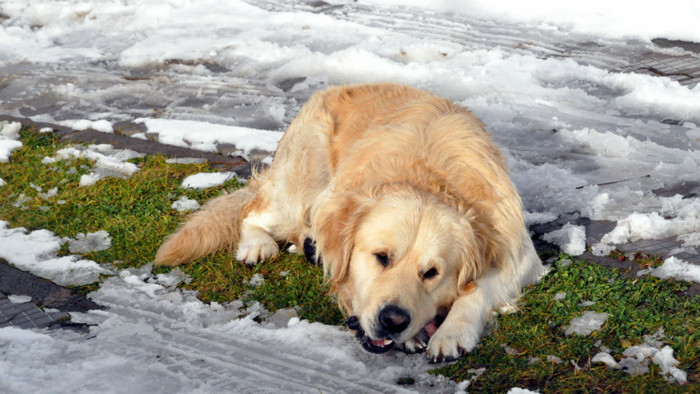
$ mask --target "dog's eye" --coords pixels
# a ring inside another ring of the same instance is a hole
[[[386,267],[388,264],[388,256],[386,252],[375,252],[374,255],[379,263],[383,266]]]
[[[433,268],[432,268],[423,274],[423,279],[425,280],[430,279],[438,275],[438,273],[437,269]]]

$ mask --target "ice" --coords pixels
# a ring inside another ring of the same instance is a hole
[[[637,275],[640,276],[648,274],[663,279],[668,279],[670,278],[678,280],[683,280],[691,282],[700,282],[700,266],[689,263],[673,256],[664,260],[664,262],[661,266],[654,268],[650,268],[638,271]]]
[[[581,335],[587,335],[600,329],[606,321],[609,315],[608,313],[602,312],[586,311],[581,317],[575,318],[570,321],[570,324],[565,327],[565,334],[570,335],[574,334]]]
[[[0,121],[0,162],[7,162],[13,151],[20,148],[23,144],[19,141],[19,131],[22,125],[18,122],[12,122]]]
[[[200,208],[200,204],[195,200],[190,199],[185,196],[181,196],[178,200],[174,201],[171,205],[172,208],[177,210],[181,212],[198,210]]]
[[[85,234],[86,233],[78,233],[74,239],[68,238],[63,239],[68,243],[70,253],[87,253],[106,250],[111,247],[111,237],[107,231],[103,230],[98,231]]]
[[[560,229],[542,235],[544,240],[559,246],[563,252],[573,256],[578,256],[584,253],[586,249],[586,240],[585,227],[571,224],[572,223],[567,223]]]
[[[187,188],[204,189],[214,187],[220,185],[229,180],[236,178],[236,174],[232,172],[218,172],[214,173],[200,173],[191,175],[185,178],[181,184],[181,188]]]
[[[30,232],[23,228],[8,228],[8,223],[0,219],[0,256],[18,268],[29,271],[38,276],[49,279],[61,285],[80,285],[92,283],[98,280],[101,274],[110,274],[110,272],[93,261],[81,259],[77,256],[73,255],[58,257],[57,254],[63,241],[48,230],[38,230]]]

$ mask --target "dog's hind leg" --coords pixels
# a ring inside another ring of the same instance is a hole
[[[207,203],[202,210],[192,215],[178,231],[169,237],[159,249],[155,258],[155,263],[159,265],[168,265],[172,266],[186,263],[225,248],[233,249],[237,242],[239,237],[241,222],[248,208],[255,198],[257,193],[249,187],[245,187],[234,192],[214,199]]]

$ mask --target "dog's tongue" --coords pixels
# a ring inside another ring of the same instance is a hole
[[[386,339],[375,340],[370,338],[367,339],[371,342],[371,343],[373,346],[382,348],[387,346],[391,344],[393,341]]]

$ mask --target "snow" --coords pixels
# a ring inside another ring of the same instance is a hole
[[[691,282],[700,282],[700,266],[686,262],[681,259],[672,256],[664,260],[664,262],[661,266],[654,268],[650,268],[638,271],[636,275],[640,276],[648,274],[663,279],[668,279],[670,278],[678,280],[683,280]]]
[[[376,81],[405,83],[434,92],[469,107],[486,125],[506,153],[513,178],[524,200],[527,224],[547,223],[572,211],[584,218],[615,221],[620,226],[593,250],[602,255],[623,242],[674,237],[684,248],[673,253],[694,252],[700,243],[698,197],[679,198],[666,210],[667,198],[656,195],[654,191],[697,179],[699,162],[700,86],[682,85],[671,78],[628,72],[642,67],[635,62],[647,53],[694,57],[680,49],[659,49],[648,41],[653,38],[696,38],[697,5],[686,0],[671,7],[615,5],[596,6],[561,2],[538,6],[515,1],[489,2],[474,0],[387,3],[332,1],[328,4],[299,1],[185,1],[160,4],[144,0],[57,4],[46,0],[33,1],[5,0],[2,12],[9,17],[0,25],[0,65],[11,76],[0,94],[4,114],[114,133],[120,122],[140,123],[148,129],[137,137],[212,152],[221,144],[234,145],[245,158],[257,150],[273,152],[284,130],[311,93],[329,85]],[[581,250],[580,230],[569,229],[569,233],[551,234],[573,254]],[[84,176],[83,186],[100,179],[99,171]],[[674,15],[664,20],[658,16],[669,11]]]
[[[0,219],[0,257],[5,259],[18,268],[31,272],[38,276],[49,279],[61,285],[82,285],[96,282],[101,274],[110,274],[110,272],[93,261],[81,259],[77,256],[73,255],[58,257],[57,253],[64,242],[49,230],[38,230],[30,232],[23,228],[8,228],[8,223]]]
[[[608,313],[603,312],[585,311],[583,315],[570,321],[570,324],[565,327],[565,334],[570,335],[574,334],[581,335],[588,335],[594,331],[599,330],[605,323],[609,315]]]
[[[685,384],[687,381],[687,373],[676,367],[680,362],[673,357],[673,350],[669,345],[664,346],[660,339],[665,337],[663,327],[659,331],[653,334],[644,336],[644,343],[640,345],[631,346],[624,350],[622,358],[618,363],[607,349],[596,354],[591,360],[592,363],[604,363],[610,368],[619,369],[633,376],[644,374],[649,372],[648,364],[650,360],[661,368],[659,372],[663,378],[671,383]]]
[[[134,151],[126,149],[116,149],[108,144],[97,144],[99,145],[79,146],[68,147],[58,150],[54,159],[61,160],[65,160],[75,158],[83,158],[95,161],[94,168],[92,172],[82,175],[78,186],[89,186],[107,177],[115,177],[126,178],[132,175],[140,169],[136,164],[128,162],[128,160],[144,156]]]
[[[698,281],[697,265],[673,256],[682,252],[696,255],[700,244],[700,198],[692,195],[668,197],[655,193],[686,181],[697,182],[700,163],[700,86],[683,85],[671,78],[632,72],[647,53],[697,59],[697,55],[676,48],[660,49],[649,41],[656,37],[700,41],[698,4],[688,0],[661,7],[652,3],[573,2],[448,0],[424,1],[373,0],[316,2],[267,0],[218,2],[214,0],[155,2],[145,0],[77,2],[3,0],[0,24],[0,67],[6,75],[0,88],[0,114],[109,133],[119,132],[119,122],[141,123],[147,130],[134,137],[211,152],[222,144],[233,144],[245,158],[258,150],[273,152],[284,130],[311,93],[329,85],[377,81],[404,83],[433,92],[470,108],[482,120],[504,150],[514,182],[523,198],[526,224],[546,224],[564,215],[614,222],[615,226],[592,250],[602,255],[621,244],[643,240],[675,239],[680,246],[668,255],[663,266],[641,272],[664,278]],[[93,392],[121,387],[125,391],[256,391],[284,383],[299,391],[310,391],[310,380],[329,391],[398,391],[393,378],[428,369],[421,356],[364,354],[347,331],[280,316],[281,327],[256,323],[250,316],[265,313],[259,306],[201,304],[193,294],[172,288],[181,277],[125,271],[107,280],[94,298],[111,310],[80,317],[96,323],[90,343],[77,334],[62,331],[40,332],[0,328],[0,345],[7,356],[0,361],[0,381],[12,392],[55,391]],[[0,221],[0,255],[19,267],[64,284],[90,283],[110,271],[78,256],[56,256],[63,241],[48,230],[10,229]],[[139,168],[129,161],[134,152],[108,152],[109,146],[73,147],[41,162],[49,166],[55,160],[84,157],[95,161],[95,169],[80,180],[85,187],[107,176],[129,177]],[[572,222],[545,236],[574,256],[585,249],[585,230]],[[666,347],[645,345],[658,350],[639,361],[633,353],[619,361],[640,369],[658,354],[658,364],[668,379],[682,380]],[[21,144],[18,140],[19,123],[0,122],[0,161],[7,161]],[[183,181],[183,187],[211,187],[236,175],[197,175]],[[567,329],[586,332],[606,320],[588,311]],[[10,203],[21,208],[31,197],[18,194]],[[53,190],[36,190],[44,199],[56,195]],[[58,364],[46,364],[45,359],[64,360]],[[563,362],[552,355],[549,362]]]
[[[571,224],[572,223],[567,223],[560,229],[544,234],[542,238],[546,241],[559,246],[563,252],[573,256],[578,256],[584,253],[586,249],[586,240],[585,227]]]
[[[538,391],[532,391],[527,389],[515,387],[513,388],[512,388],[506,393],[509,394],[529,394],[538,393]]]
[[[200,208],[200,204],[195,200],[190,199],[186,196],[182,196],[171,204],[171,208],[175,209],[181,212],[198,210]]]
[[[417,7],[440,12],[467,14],[490,20],[506,22],[522,22],[539,29],[563,29],[581,33],[614,38],[628,38],[651,39],[658,37],[676,39],[700,41],[700,33],[694,28],[700,18],[700,6],[692,0],[675,1],[672,7],[660,7],[656,4],[623,1],[617,2],[594,0],[587,2],[583,8],[580,4],[571,4],[547,0],[534,0],[526,2],[511,0],[488,1],[482,0],[436,0],[428,2],[420,0],[363,0],[361,1],[383,6],[406,6]]]
[[[241,127],[228,126],[188,120],[181,120],[141,118],[134,121],[145,124],[148,128],[149,132],[158,134],[158,141],[161,143],[212,152],[216,151],[217,144],[228,143],[235,145],[245,156],[255,149],[274,151],[283,133],[276,131],[270,131]]]
[[[20,304],[29,302],[33,299],[32,298],[31,296],[21,295],[8,295],[7,297],[11,303],[16,304]]]
[[[191,175],[185,178],[181,184],[181,188],[185,188],[204,189],[214,187],[222,184],[229,180],[236,178],[236,174],[232,172],[219,172],[215,173],[200,173]]]
[[[70,127],[75,130],[83,130],[92,129],[103,132],[108,133],[113,133],[114,131],[112,124],[106,120],[101,120],[93,121],[85,119],[79,120],[66,120],[59,122],[59,124]]]
[[[0,162],[8,162],[10,156],[13,151],[22,147],[22,143],[19,140],[19,131],[22,125],[18,122],[12,122],[0,121]]]
[[[292,316],[282,325],[254,322],[260,310],[246,307],[242,302],[203,304],[193,292],[177,288],[178,278],[173,281],[169,274],[152,275],[148,264],[140,269],[124,270],[105,280],[99,290],[90,294],[91,300],[110,309],[75,315],[77,319],[99,323],[90,328],[89,340],[69,330],[32,331],[0,327],[0,345],[4,352],[0,364],[0,385],[4,392],[146,392],[276,392],[285,391],[318,392],[407,392],[411,391],[454,392],[454,382],[425,373],[431,366],[423,356],[392,352],[378,356],[367,353],[358,346],[352,333],[343,328],[308,322]],[[414,376],[417,384],[406,389],[394,383],[402,376]]]

